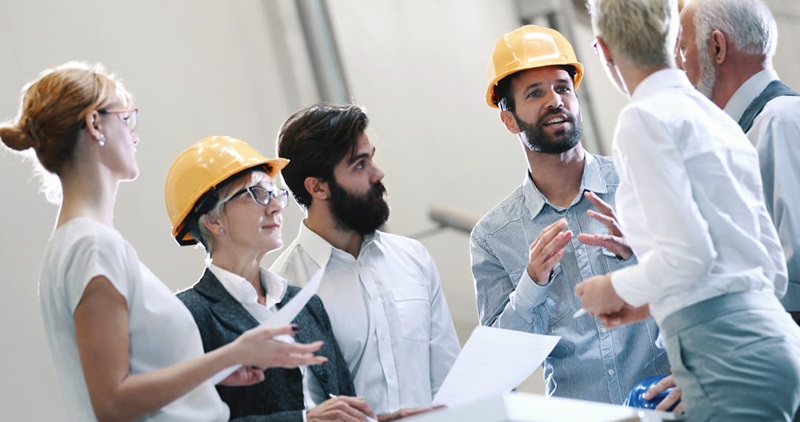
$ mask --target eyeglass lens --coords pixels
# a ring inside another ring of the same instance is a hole
[[[247,189],[254,201],[265,206],[269,204],[272,197],[276,198],[282,207],[286,207],[288,204],[288,191],[282,187],[271,191],[261,186],[256,185],[248,188]]]
[[[130,131],[134,131],[138,124],[138,109],[134,109],[127,113],[122,115],[122,117]]]

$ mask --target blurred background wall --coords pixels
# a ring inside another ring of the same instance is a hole
[[[163,205],[163,182],[173,159],[188,145],[208,135],[219,134],[242,138],[269,155],[274,155],[276,130],[292,112],[321,99],[301,20],[316,2],[280,0],[137,0],[0,0],[0,119],[10,119],[16,114],[21,87],[43,70],[74,59],[100,63],[122,76],[135,96],[140,112],[138,159],[142,174],[137,181],[120,186],[115,225],[137,249],[141,258],[173,291],[188,287],[202,274],[204,254],[199,249],[179,247],[170,237],[170,225]],[[588,73],[580,91],[586,124],[592,127],[583,142],[590,151],[607,154],[617,113],[627,100],[610,86],[590,47],[592,36],[581,10],[562,0],[327,0],[327,9],[346,85],[353,101],[366,107],[371,119],[369,134],[377,149],[376,161],[385,171],[393,214],[386,230],[420,238],[438,263],[448,303],[463,343],[477,323],[466,233],[451,229],[436,230],[437,224],[428,217],[432,207],[452,208],[467,219],[477,219],[513,190],[525,177],[526,165],[518,140],[505,131],[495,110],[484,105],[487,60],[498,37],[525,22],[560,26],[572,41]],[[41,253],[54,224],[57,208],[45,200],[28,164],[4,150],[0,151],[0,267],[3,271],[0,299],[0,368],[5,386],[0,397],[6,420],[57,421],[65,418],[46,345],[37,298],[37,282]],[[800,89],[800,57],[792,40],[800,36],[800,5],[794,0],[769,0],[782,34],[775,64],[787,84]],[[284,242],[293,240],[303,215],[293,202],[285,211]],[[541,373],[535,373],[520,389],[542,393]],[[279,254],[275,252],[264,259],[267,266]]]

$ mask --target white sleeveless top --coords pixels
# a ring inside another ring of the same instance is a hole
[[[82,370],[76,339],[73,314],[89,281],[98,276],[105,276],[128,302],[130,347],[129,357],[131,374],[145,373],[197,357],[204,353],[198,329],[189,311],[157,277],[140,262],[134,248],[115,230],[89,218],[76,218],[59,227],[54,233],[45,251],[40,275],[39,299],[46,332],[59,386],[70,421],[96,421]],[[227,421],[230,413],[211,383],[207,381],[163,408],[141,419],[145,421]]]

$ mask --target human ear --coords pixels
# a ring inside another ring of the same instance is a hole
[[[595,46],[596,51],[598,55],[602,57],[604,62],[605,62],[606,66],[610,67],[614,65],[614,60],[612,52],[605,42],[602,37],[596,37]]]
[[[218,216],[210,214],[206,214],[206,215],[202,222],[207,230],[211,233],[217,236],[221,236],[225,233],[222,220]]]
[[[714,30],[711,34],[710,40],[711,46],[710,51],[712,55],[712,58],[715,64],[722,64],[726,60],[727,54],[727,40],[724,33],[718,30]]]
[[[85,116],[82,126],[86,128],[86,129],[90,135],[95,141],[99,142],[102,147],[105,141],[105,137],[101,130],[100,115],[97,111],[92,111]]]
[[[500,114],[500,118],[502,122],[508,131],[515,135],[520,133],[521,131],[513,114],[510,110],[503,110]]]
[[[307,192],[315,199],[325,200],[328,199],[329,195],[328,183],[319,178],[308,176],[304,181],[304,186]]]

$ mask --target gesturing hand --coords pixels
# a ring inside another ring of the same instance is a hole
[[[565,253],[564,248],[572,238],[572,231],[563,231],[567,226],[566,219],[560,219],[543,230],[530,246],[527,268],[528,274],[533,281],[540,285],[546,285],[549,281],[549,277],[552,270]]]
[[[595,206],[599,212],[591,210],[587,211],[588,216],[600,222],[608,228],[608,232],[602,235],[598,234],[590,234],[582,233],[578,235],[578,240],[583,243],[589,245],[602,247],[607,249],[623,260],[628,259],[633,253],[627,241],[623,235],[615,213],[611,206],[603,201],[596,195],[593,192],[587,191],[583,195]]]
[[[609,274],[589,278],[578,284],[575,288],[575,295],[581,298],[582,308],[589,312],[593,316],[608,314],[614,314],[620,312],[625,305],[623,299],[618,296],[611,283],[611,278]]]
[[[233,343],[240,353],[241,358],[239,362],[245,365],[260,367],[264,368],[273,367],[292,368],[304,365],[316,365],[327,362],[327,358],[312,354],[322,347],[323,342],[319,341],[307,344],[297,343],[289,343],[275,339],[277,336],[294,334],[297,330],[296,326],[285,325],[277,327],[261,326],[248,330],[237,338]]]

